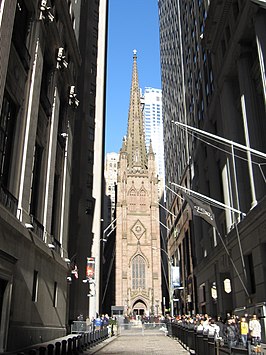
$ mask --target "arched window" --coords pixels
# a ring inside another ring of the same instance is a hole
[[[130,189],[128,194],[131,196],[136,196],[137,194],[136,189],[132,188]]]
[[[145,289],[145,262],[144,258],[140,255],[136,255],[138,256],[135,256],[132,262],[132,289],[136,289],[141,288]]]
[[[146,195],[146,191],[143,189],[140,190],[140,195],[141,197],[145,197]]]

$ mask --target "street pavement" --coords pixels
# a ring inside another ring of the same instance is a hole
[[[117,355],[123,354],[130,355],[136,354],[141,355],[151,355],[149,354],[158,355],[171,355],[175,354],[180,355],[186,355],[190,353],[182,347],[177,341],[161,333],[162,334],[153,334],[143,335],[139,334],[131,335],[120,335],[109,338],[105,340],[101,343],[93,348],[89,350],[84,351],[84,354],[89,355],[95,354],[96,355],[108,354]]]

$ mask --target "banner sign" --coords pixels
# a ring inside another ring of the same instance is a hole
[[[95,258],[93,257],[87,257],[86,275],[86,278],[90,280],[94,280],[95,278]]]
[[[180,287],[180,267],[178,266],[171,266],[171,282],[172,288],[176,287]]]

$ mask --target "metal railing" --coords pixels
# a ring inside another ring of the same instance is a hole
[[[215,339],[213,335],[209,335],[208,332],[197,331],[193,324],[188,324],[184,325],[179,323],[169,322],[167,325],[168,336],[170,336],[178,339],[182,346],[192,354],[201,355],[245,355],[254,354],[251,344],[248,341],[248,347],[244,348],[242,345],[236,346],[229,348],[225,340],[221,338]]]
[[[59,341],[52,341],[48,343],[42,344],[33,348],[27,349],[21,352],[17,353],[17,355],[22,355],[26,354],[33,355],[77,355],[78,353],[82,353],[86,350],[90,349],[104,340],[108,338],[108,331],[107,327],[102,329],[89,332],[84,332],[80,334],[72,336],[67,336]]]
[[[140,334],[145,335],[151,335],[158,334],[165,335],[166,327],[165,323],[163,322],[143,322],[140,320],[138,320],[126,322],[123,320],[119,320],[117,326],[117,331],[119,335],[136,335]]]
[[[0,187],[0,203],[6,208],[15,216],[16,216],[18,204],[18,202],[16,198],[2,185]]]
[[[34,233],[35,234],[42,240],[44,240],[44,227],[38,220],[35,216],[31,214],[30,216],[32,225],[33,225],[33,229]]]
[[[91,330],[91,326],[89,325],[84,321],[74,321],[71,325],[71,331],[72,335],[74,333],[79,333],[90,332]]]

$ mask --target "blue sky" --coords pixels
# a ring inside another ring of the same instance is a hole
[[[127,131],[127,125],[129,102],[133,57],[133,50],[137,49],[139,82],[141,88],[148,87],[161,88],[160,65],[159,38],[158,0],[109,0],[108,48],[107,53],[107,93],[106,126],[105,152],[119,152],[122,144],[122,140]]]

